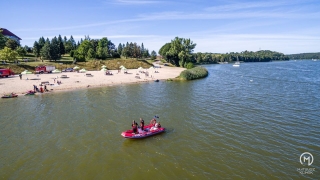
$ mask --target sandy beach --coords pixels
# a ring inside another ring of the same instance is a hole
[[[149,77],[144,74],[137,69],[128,69],[127,74],[122,71],[119,74],[117,70],[110,70],[114,75],[105,75],[105,72],[101,71],[87,71],[86,73],[70,72],[55,73],[43,74],[32,74],[22,75],[22,79],[17,75],[11,77],[5,78],[0,78],[0,95],[8,94],[13,92],[19,95],[25,94],[29,90],[33,90],[33,85],[40,87],[39,85],[43,82],[49,82],[50,85],[47,85],[47,89],[51,92],[56,92],[64,90],[72,90],[82,88],[89,88],[96,87],[109,86],[123,84],[135,83],[139,83],[158,80],[166,80],[170,78],[174,78],[178,76],[185,68],[173,67],[161,66],[161,68],[157,68],[153,70],[149,69],[144,71],[149,73]],[[68,78],[61,78],[64,74]],[[60,85],[57,84],[57,81],[61,81]],[[87,76],[87,74],[91,74],[93,76]]]

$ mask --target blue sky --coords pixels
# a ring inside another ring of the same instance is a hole
[[[0,26],[9,30],[21,38],[21,45],[33,46],[34,41],[42,36],[51,38],[60,34],[69,38],[71,34],[77,40],[88,34],[92,39],[106,37],[113,42],[117,47],[119,43],[134,42],[143,43],[146,48],[157,52],[163,45],[176,37],[189,38],[196,44],[195,52],[205,52],[222,53],[233,52],[267,50],[282,52],[286,54],[309,52],[320,52],[320,0],[266,0],[262,1],[218,0],[180,0],[172,1],[150,0],[61,0],[50,1],[46,0],[32,0],[28,1],[16,0],[2,1],[0,14],[1,20]]]

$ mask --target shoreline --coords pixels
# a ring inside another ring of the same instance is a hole
[[[161,66],[161,68],[142,70],[149,73],[149,76],[146,76],[145,73],[141,73],[138,69],[128,69],[128,73],[125,73],[121,70],[119,74],[117,70],[110,70],[114,75],[105,75],[105,72],[101,71],[87,71],[86,73],[70,72],[55,73],[45,74],[34,74],[22,75],[21,81],[19,75],[15,75],[11,77],[5,78],[0,78],[0,94],[1,96],[6,94],[15,93],[19,96],[26,94],[26,92],[33,89],[33,85],[35,85],[40,89],[41,82],[49,82],[50,85],[46,85],[50,93],[68,91],[72,91],[76,89],[94,88],[128,84],[132,84],[141,83],[151,82],[157,80],[166,80],[172,78],[176,78],[186,68],[175,67],[171,67]],[[68,77],[66,78],[61,78],[62,74]],[[57,81],[61,81],[60,85],[57,84]],[[90,74],[93,76],[86,76],[86,74]],[[43,94],[49,93],[48,92],[44,92]]]

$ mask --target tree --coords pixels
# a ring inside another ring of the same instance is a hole
[[[21,45],[16,41],[12,39],[9,38],[6,42],[6,47],[10,48],[10,49],[14,50],[19,46]]]
[[[44,59],[49,59],[50,60],[51,59],[50,54],[50,44],[48,44],[47,41],[41,49],[40,54],[43,60]]]
[[[142,42],[141,47],[141,51],[142,57],[144,57],[145,47],[144,49],[144,44]]]
[[[27,52],[24,48],[20,47],[19,46],[16,50],[16,51],[21,58],[22,60],[24,57],[27,53]]]
[[[157,53],[153,50],[151,53],[151,59],[154,60],[156,59]]]
[[[150,57],[149,50],[148,49],[144,49],[143,57],[147,58]]]
[[[55,61],[61,58],[60,49],[60,44],[58,40],[59,39],[55,37],[51,40],[50,47],[50,60],[55,60]]]
[[[47,59],[51,60],[50,51],[50,41],[46,41],[44,45],[41,49],[40,52],[40,56],[41,54],[42,59]]]
[[[18,55],[18,53],[10,48],[6,47],[3,48],[5,49],[0,50],[0,59],[5,60],[12,61],[16,60],[16,58]]]
[[[133,43],[132,48],[132,52],[131,56],[134,58],[140,58],[141,56],[141,51],[140,46],[137,45],[137,43]]]
[[[6,45],[6,41],[7,43],[8,38],[3,35],[2,32],[3,30],[0,29],[0,50],[4,48]]]
[[[25,44],[24,49],[25,49],[27,53],[31,53],[32,52],[31,48],[26,45]]]
[[[65,49],[64,42],[60,34],[58,37],[59,50],[60,52],[59,51],[60,57],[65,54]]]
[[[108,48],[108,55],[109,55],[113,54],[116,49],[115,46],[111,41],[112,40],[108,40],[107,46]]]
[[[202,53],[200,52],[199,51],[196,55],[196,61],[197,63],[201,63],[203,60]]]
[[[39,38],[39,42],[38,42],[40,49],[44,46],[46,41],[45,41],[44,37],[40,37],[42,38]]]
[[[161,47],[159,51],[159,54],[168,62],[172,64],[174,64],[172,57],[169,53],[169,51],[171,47],[171,43],[167,43]]]
[[[37,41],[35,41],[33,47],[33,54],[38,58],[40,56],[40,52],[41,50],[40,46]]]
[[[91,43],[87,40],[83,40],[82,42],[74,53],[74,58],[76,58],[78,62],[79,61],[86,61],[88,57],[87,57],[89,49],[92,48],[91,45]]]
[[[93,48],[90,48],[87,53],[87,58],[88,60],[96,58],[95,57],[95,50],[94,52]]]
[[[172,39],[170,44],[166,44],[160,49],[159,54],[165,57],[166,61],[171,63],[176,66],[178,66],[185,67],[187,63],[193,61],[192,56],[193,49],[195,48],[196,44],[194,44],[190,39],[186,39],[177,37],[173,40]]]
[[[108,40],[105,36],[104,38],[100,39],[98,43],[97,51],[97,55],[99,59],[103,59],[103,60],[107,58],[108,52]]]
[[[123,48],[121,43],[119,43],[117,50],[120,55],[122,54],[122,52]]]

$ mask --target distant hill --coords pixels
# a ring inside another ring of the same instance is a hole
[[[320,59],[320,52],[316,52],[318,53],[306,53],[294,54],[286,55],[290,58],[288,59]]]

